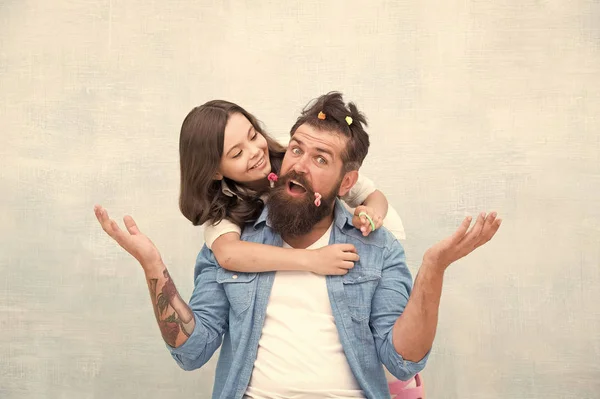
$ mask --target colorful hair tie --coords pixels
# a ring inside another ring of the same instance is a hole
[[[371,217],[365,212],[360,212],[358,217],[363,216],[370,222],[370,224],[373,232],[374,231],[376,230],[375,225]]]
[[[353,121],[352,117],[348,116],[347,115],[345,119],[348,125],[350,125],[354,122]]]
[[[315,192],[315,198],[314,203],[316,207],[319,207],[321,204],[321,199],[322,197],[320,193]]]
[[[274,183],[277,182],[278,178],[278,176],[274,173],[272,172],[268,174],[267,179],[268,179],[270,183],[270,187],[272,188],[274,187]]]
[[[318,119],[323,120],[327,119],[326,118],[326,116],[321,110],[318,115]]]

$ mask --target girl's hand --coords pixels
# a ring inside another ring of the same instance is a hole
[[[350,269],[354,267],[354,262],[359,261],[359,256],[356,251],[356,248],[351,244],[334,244],[314,250],[310,250],[307,268],[310,271],[316,274],[323,275],[346,275]]]
[[[373,231],[371,224],[368,219],[364,216],[358,216],[363,212],[367,214],[372,220],[374,224],[376,229],[380,228],[383,224],[383,219],[380,215],[376,214],[373,208],[361,205],[355,208],[354,214],[352,222],[354,226],[362,232],[363,236],[367,236]]]

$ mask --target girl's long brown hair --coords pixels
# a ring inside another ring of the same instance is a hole
[[[264,203],[260,198],[261,193],[246,189],[240,191],[234,181],[224,178],[236,196],[230,197],[223,193],[221,181],[214,179],[219,167],[223,151],[225,127],[230,116],[235,113],[243,114],[258,132],[264,136],[267,142],[273,172],[278,173],[286,149],[269,136],[255,117],[236,104],[221,100],[213,100],[191,110],[184,120],[181,129],[179,147],[180,156],[181,186],[179,204],[182,214],[195,225],[200,225],[208,221],[215,225],[225,218],[241,226],[256,219],[264,207]]]

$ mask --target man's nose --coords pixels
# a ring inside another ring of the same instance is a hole
[[[298,173],[306,174],[308,172],[308,168],[306,156],[302,156],[293,166],[293,170],[297,172]]]

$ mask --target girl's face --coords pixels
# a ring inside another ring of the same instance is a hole
[[[249,185],[264,180],[271,171],[271,167],[267,142],[263,135],[256,131],[254,127],[246,117],[239,113],[232,113],[229,118],[225,129],[223,151],[218,172],[216,178],[226,177],[238,183]]]

